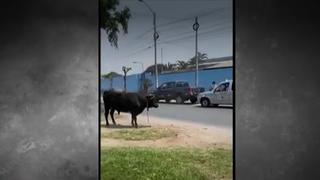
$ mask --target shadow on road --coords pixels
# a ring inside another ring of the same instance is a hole
[[[113,124],[108,126],[103,125],[102,127],[105,127],[109,129],[127,129],[129,128],[136,129],[136,128],[130,125],[122,125],[120,124],[114,125]],[[138,128],[149,128],[152,126],[148,125],[139,125],[138,123]]]
[[[200,108],[204,108],[211,109],[209,108],[220,109],[233,109],[233,106],[215,106],[203,107],[199,105],[200,106],[195,106],[195,107]]]
[[[186,103],[179,104],[175,102],[157,102],[160,104],[166,104],[179,105],[196,105],[191,103],[190,102],[186,102]]]
[[[182,104],[178,104],[175,102],[167,102],[161,101],[157,103],[161,104],[180,105],[185,105],[187,106],[194,105],[194,107],[203,108],[208,108],[223,109],[233,109],[233,106],[215,106],[203,107],[199,104],[193,104],[189,102],[184,103]]]

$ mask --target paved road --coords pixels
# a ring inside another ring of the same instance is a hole
[[[223,127],[228,128],[232,128],[233,124],[233,111],[232,107],[209,107],[207,108],[201,107],[199,103],[194,105],[190,104],[176,104],[174,102],[170,103],[159,103],[159,108],[149,108],[149,115],[158,117],[162,118],[166,118],[178,120],[186,122],[192,122]],[[101,111],[104,112],[103,103],[101,103]],[[145,115],[146,113],[144,110],[143,114]]]
[[[204,124],[219,126],[228,128],[232,128],[233,120],[233,111],[232,107],[214,107],[204,108],[202,107],[198,104],[194,105],[188,104],[183,104],[183,105],[171,103],[159,103],[159,108],[150,108],[149,113],[150,116],[154,116],[179,120],[187,122],[198,122]]]

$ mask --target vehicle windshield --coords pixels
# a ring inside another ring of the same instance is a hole
[[[227,91],[229,86],[229,82],[225,82],[227,83],[223,83],[221,84],[217,87],[216,88],[214,91],[215,92],[220,92]]]

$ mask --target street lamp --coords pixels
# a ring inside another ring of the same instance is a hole
[[[132,63],[137,64],[141,64],[142,70],[142,74],[144,71],[144,67],[143,63],[138,61],[135,61]]]
[[[157,59],[157,44],[156,42],[159,37],[159,35],[156,30],[156,14],[148,4],[143,0],[139,0],[137,1],[141,2],[149,9],[153,16],[153,21],[154,37],[153,35],[154,39],[154,44],[155,60],[155,83],[156,81],[155,85],[157,89],[158,87],[158,76]]]

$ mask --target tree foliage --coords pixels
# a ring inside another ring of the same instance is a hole
[[[189,69],[191,69],[196,64],[196,60],[195,56],[187,60],[179,60],[172,64],[168,63],[169,64],[159,64],[157,65],[158,69],[158,72],[161,73],[164,71],[172,71],[170,72],[179,71],[183,71]],[[204,61],[208,59],[208,57],[206,53],[204,53],[198,52],[198,56],[199,64],[204,62]],[[148,67],[147,68],[145,71],[146,73],[150,73],[154,74],[155,72],[155,65],[152,65]]]
[[[196,65],[196,58],[195,56],[191,58],[190,59],[185,61],[183,60],[178,60],[176,64],[177,65],[177,69],[179,70],[183,70],[190,69],[190,66],[192,66]],[[207,54],[205,53],[198,52],[197,57],[198,55],[198,62],[199,64],[204,62],[204,61],[208,59]]]
[[[205,53],[198,52],[197,54],[198,58],[198,62],[200,63],[207,59],[208,59],[207,54]],[[195,56],[191,58],[188,62],[189,65],[195,65],[196,63],[196,57]]]
[[[147,67],[145,71],[143,72],[148,73],[154,74],[155,72],[155,65],[150,65],[152,66]],[[158,73],[161,73],[164,69],[165,71],[165,67],[166,68],[164,64],[157,64]]]
[[[123,76],[115,72],[110,72],[101,76],[103,77],[101,78],[107,79],[111,79],[115,77],[121,76]]]
[[[187,69],[188,65],[189,65],[188,62],[182,60],[178,60],[177,62],[177,66],[178,70],[183,70]]]
[[[124,90],[126,93],[127,89],[126,82],[127,78],[126,80],[127,75],[127,71],[128,72],[133,69],[130,67],[123,66],[122,69],[123,73],[124,71],[124,77],[123,75],[124,81]]]
[[[119,0],[101,0],[100,3],[100,20],[99,25],[100,23],[100,28],[104,29],[108,37],[108,41],[109,41],[111,45],[117,48],[118,46],[118,35],[120,31],[120,25],[125,35],[128,31],[128,22],[131,16],[131,15],[130,11],[128,7],[125,7],[121,10],[116,9],[119,5]]]

